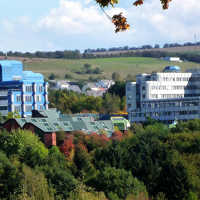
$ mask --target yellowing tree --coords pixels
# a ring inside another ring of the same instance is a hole
[[[123,13],[119,13],[119,14],[112,16],[111,20],[114,25],[115,25],[115,31],[116,33],[122,31],[126,30],[130,28],[130,26],[127,22],[126,16],[125,18],[122,14]],[[96,0],[96,1],[100,6],[103,10],[104,7],[112,6],[113,7],[116,5],[114,4],[118,4],[118,0]],[[169,5],[169,3],[173,0],[160,0],[160,1],[162,5],[163,9],[168,9]],[[143,4],[145,0],[137,0],[133,2],[134,7],[135,6],[139,6]],[[108,17],[110,18],[109,15]]]

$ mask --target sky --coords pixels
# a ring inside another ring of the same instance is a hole
[[[131,25],[130,30],[116,34],[114,31],[114,26],[109,19],[94,0],[5,0],[1,0],[0,3],[1,10],[0,15],[0,51],[20,51],[24,52],[64,50],[73,50],[77,49],[82,51],[88,49],[119,47],[127,46],[131,47],[135,46],[137,47],[148,44],[152,45],[157,44],[173,43],[175,42],[179,43],[200,41],[200,28],[199,24],[200,14],[200,5],[199,0],[172,0],[168,10],[163,10],[159,0],[144,0],[144,5],[137,7],[133,6],[133,1],[127,0],[121,0],[119,4],[114,8],[109,7],[105,9],[106,13],[110,16],[122,12],[127,18],[129,24]]]

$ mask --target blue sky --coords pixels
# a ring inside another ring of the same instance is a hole
[[[196,35],[196,40],[200,42],[200,28],[199,24],[200,14],[200,3],[196,0],[173,0],[167,12],[162,10],[158,0],[146,0],[144,5],[140,7],[136,7],[132,6],[133,1],[127,0],[121,0],[120,4],[115,8],[107,8],[106,12],[110,15],[117,13],[122,12],[127,16],[131,29],[128,31],[116,34],[114,32],[114,27],[95,2],[94,0],[28,0],[1,0],[0,3],[1,10],[0,15],[0,36],[0,50],[7,51],[31,51],[42,50],[47,51],[71,49],[72,50],[76,49],[83,50],[87,48],[107,48],[121,46],[139,46],[147,44],[160,44],[176,42],[182,43],[188,41],[194,42],[194,35]]]

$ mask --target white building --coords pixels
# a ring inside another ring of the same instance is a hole
[[[181,73],[179,67],[175,66],[167,66],[163,72],[158,72],[150,74],[141,74],[136,76],[136,82],[128,82],[126,85],[126,89],[127,111],[129,115],[129,120],[132,122],[141,122],[145,121],[147,117],[149,117],[163,121],[169,123],[175,120],[186,120],[191,119],[200,118],[200,71],[194,73],[190,72]]]
[[[182,59],[181,61],[179,57],[165,57],[162,59],[167,61],[174,62],[182,62]]]

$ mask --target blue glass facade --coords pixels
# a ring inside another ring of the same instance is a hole
[[[0,111],[2,115],[7,115],[8,112],[15,112],[19,113],[23,117],[30,116],[33,110],[43,110],[48,109],[48,83],[44,81],[43,75],[39,73],[35,73],[31,71],[23,71],[23,66],[22,62],[18,61],[13,61],[8,60],[4,61],[0,61]]]

